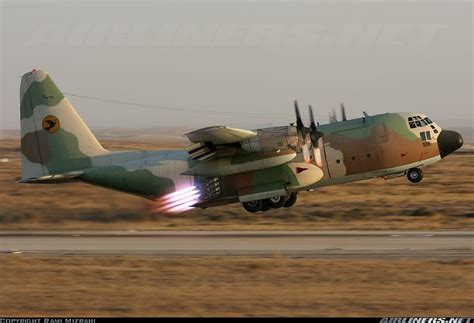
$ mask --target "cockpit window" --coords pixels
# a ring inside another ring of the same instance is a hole
[[[433,123],[428,117],[423,118],[417,115],[417,116],[408,117],[408,122],[411,129],[418,127],[423,127],[429,125]]]

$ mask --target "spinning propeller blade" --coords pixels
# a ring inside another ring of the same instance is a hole
[[[347,120],[345,108],[343,103],[341,103],[341,109],[342,121],[346,121]]]

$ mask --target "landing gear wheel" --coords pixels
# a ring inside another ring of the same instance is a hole
[[[290,207],[294,205],[296,203],[297,199],[297,194],[296,192],[292,192],[288,198],[283,206],[286,207]]]
[[[262,211],[264,212],[270,210],[271,208],[271,206],[267,199],[265,200],[260,201],[262,202],[261,212]]]
[[[266,200],[266,202],[271,206],[269,207],[274,208],[276,209],[280,208],[285,204],[287,200],[286,196],[275,196],[273,197]]]
[[[421,169],[417,168],[412,168],[407,171],[407,177],[409,181],[413,183],[417,183],[421,181],[423,178],[423,173]]]
[[[243,201],[242,205],[246,211],[250,212],[251,213],[255,213],[261,210],[262,208],[262,200],[252,200],[254,201],[244,202]]]

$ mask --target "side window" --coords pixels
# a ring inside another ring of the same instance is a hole
[[[432,125],[430,125],[433,130],[435,134],[439,132],[438,131],[435,127],[435,126],[431,124]]]
[[[426,131],[424,132],[420,132],[420,136],[422,141],[430,141],[431,139],[431,135],[430,131]]]
[[[433,123],[431,119],[427,117],[423,120],[428,124],[432,124]]]
[[[409,123],[411,121],[413,121],[413,119],[414,118],[410,117],[408,119]]]
[[[409,122],[409,125],[411,129],[416,128],[416,126],[414,122]]]

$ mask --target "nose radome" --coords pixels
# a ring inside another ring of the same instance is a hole
[[[458,149],[463,145],[463,138],[458,132],[449,130],[442,130],[439,135],[437,139],[438,144],[441,158],[443,158],[452,153]]]

